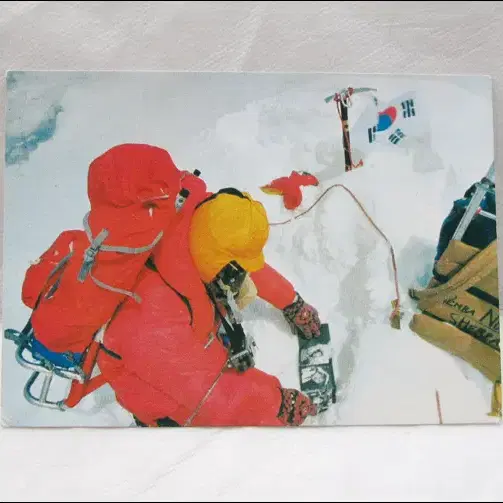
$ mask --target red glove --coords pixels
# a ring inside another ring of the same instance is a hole
[[[278,418],[287,426],[300,426],[305,421],[308,416],[313,416],[317,414],[317,407],[309,398],[298,390],[286,388],[281,388],[282,401],[278,415]]]
[[[312,306],[306,303],[298,293],[293,303],[283,309],[284,315],[291,327],[293,332],[306,338],[319,337],[321,334],[321,322],[317,310]]]

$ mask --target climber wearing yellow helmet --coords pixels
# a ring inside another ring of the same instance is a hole
[[[266,263],[264,250],[269,234],[269,222],[263,205],[248,194],[234,189],[224,189],[215,194],[203,194],[180,221],[177,229],[158,244],[134,291],[142,298],[142,304],[127,300],[111,322],[105,334],[105,346],[120,356],[121,360],[103,357],[100,363],[101,371],[107,375],[119,402],[136,417],[137,424],[181,426],[300,425],[316,409],[310,399],[298,390],[284,387],[278,378],[256,368],[254,362],[254,345],[240,323],[240,310],[257,296],[280,309],[296,334],[307,339],[320,334],[320,321],[316,309],[305,302],[286,279]]]

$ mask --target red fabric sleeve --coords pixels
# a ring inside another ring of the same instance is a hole
[[[259,297],[268,302],[278,309],[282,309],[284,308],[293,302],[296,294],[294,286],[289,281],[273,268],[267,264],[262,269],[253,273],[250,276],[257,288]]]

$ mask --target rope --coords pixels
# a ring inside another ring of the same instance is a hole
[[[186,427],[190,426],[193,420],[199,412],[213,391],[226,369],[229,362],[229,360],[227,359],[213,383],[196,407],[194,411],[184,424],[183,426]]]
[[[369,222],[385,241],[388,245],[390,249],[394,279],[394,283],[396,295],[396,300],[393,304],[393,310],[390,319],[398,319],[400,315],[400,309],[401,305],[399,289],[398,274],[395,253],[392,245],[387,237],[377,225],[351,190],[341,184],[333,184],[326,189],[314,202],[309,208],[297,215],[287,220],[280,222],[270,223],[271,226],[276,226],[285,225],[305,215],[315,207],[328,192],[337,187],[344,189],[349,194],[360,209],[362,211]]]
[[[436,390],[436,396],[437,412],[439,420],[439,424],[443,424],[442,412],[441,408],[440,397],[438,390]]]
[[[391,253],[396,295],[396,300],[393,304],[393,310],[390,319],[393,320],[399,319],[400,315],[400,297],[398,279],[398,274],[394,250],[390,242],[384,233],[380,229],[351,190],[341,184],[333,184],[324,191],[314,202],[308,209],[292,218],[285,221],[274,223],[270,223],[270,226],[276,226],[285,225],[305,215],[315,207],[328,192],[334,188],[339,187],[343,189],[349,194],[359,207],[376,231],[381,235],[388,245]],[[223,374],[228,363],[227,360],[211,386],[199,403],[194,411],[184,424],[184,426],[190,426],[193,420],[196,416],[213,391]]]

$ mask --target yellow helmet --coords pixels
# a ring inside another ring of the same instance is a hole
[[[204,282],[210,283],[222,269],[230,262],[235,261],[248,272],[253,272],[262,268],[265,263],[263,249],[269,236],[269,223],[265,209],[261,203],[255,200],[247,193],[242,193],[234,189],[223,189],[206,200],[197,208],[192,218],[189,236],[190,251],[195,264]]]

